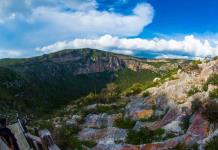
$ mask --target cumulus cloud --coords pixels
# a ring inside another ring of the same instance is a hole
[[[59,42],[40,48],[36,49],[39,51],[46,53],[53,52],[64,49],[77,48],[87,48],[85,47],[107,50],[111,50],[115,49],[120,51],[121,53],[122,51],[123,50],[135,52],[133,51],[146,51],[163,52],[168,51],[169,53],[180,52],[188,54],[195,57],[200,57],[213,56],[218,55],[218,43],[214,41],[210,40],[204,40],[197,38],[193,35],[189,35],[185,36],[182,40],[168,39],[170,40],[157,38],[152,39],[130,38],[122,38],[116,37],[109,35],[104,35],[99,38],[93,39],[75,39],[71,41],[63,41]]]
[[[124,15],[116,13],[105,11],[99,11],[95,9],[92,9],[84,11],[81,10],[69,12],[63,11],[58,8],[38,7],[34,9],[30,19],[34,22],[38,21],[50,25],[46,29],[47,31],[43,30],[43,32],[49,32],[52,34],[73,34],[77,36],[97,36],[101,35],[108,34],[119,36],[134,36],[140,34],[145,26],[151,23],[154,15],[152,5],[145,3],[136,6],[133,11],[131,15]]]
[[[29,32],[25,33],[25,38],[51,35],[53,36],[48,36],[48,38],[60,37],[59,39],[67,37],[80,37],[97,36],[101,36],[105,34],[109,34],[117,36],[135,36],[141,33],[145,26],[151,23],[154,15],[154,11],[152,6],[147,3],[140,3],[133,9],[131,14],[127,15],[122,14],[109,11],[101,11],[97,9],[98,3],[94,0],[36,0],[2,0],[0,3],[0,23],[4,23],[9,20],[14,19],[16,23],[16,28],[23,28],[24,24],[33,25],[28,28]]]
[[[12,50],[0,50],[0,58],[13,58],[20,57],[22,54],[20,51]]]

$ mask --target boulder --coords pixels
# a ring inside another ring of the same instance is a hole
[[[97,128],[108,127],[112,127],[114,122],[119,116],[119,114],[108,115],[105,113],[101,114],[89,114],[85,119],[85,121],[84,126],[90,128]]]
[[[132,119],[133,120],[137,120],[141,119],[148,118],[154,113],[152,109],[152,104],[151,104],[148,102],[146,102],[146,99],[142,97],[135,97],[135,99],[134,99],[126,106],[125,117],[128,118]]]
[[[74,126],[78,125],[78,121],[81,120],[81,116],[77,115],[73,115],[71,118],[66,121],[66,124],[72,125],[76,125]]]
[[[85,128],[81,131],[79,133],[79,138],[82,140],[95,140],[97,142],[110,140],[115,141],[122,141],[124,142],[126,138],[127,134],[127,131],[125,129],[121,129],[113,127],[110,128],[100,129]]]
[[[176,119],[179,115],[179,110],[176,108],[169,110],[164,117],[160,120],[154,122],[146,123],[145,122],[145,127],[151,129],[149,130],[154,130],[160,128]]]

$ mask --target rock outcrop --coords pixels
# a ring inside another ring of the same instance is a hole
[[[131,101],[126,107],[125,117],[128,118],[130,118],[134,120],[145,119],[151,117],[153,114],[154,113],[152,109],[152,104],[147,101],[147,98],[139,97],[130,97]]]
[[[94,140],[98,142],[103,141],[111,141],[111,140],[115,142],[116,141],[125,141],[127,135],[127,131],[125,129],[121,129],[113,127],[108,127],[110,128],[99,129],[85,128],[80,132],[79,133],[79,138],[82,140]]]
[[[120,115],[119,114],[109,115],[108,115],[105,113],[101,114],[89,114],[85,119],[84,127],[93,128],[111,127],[112,127],[114,122]]]

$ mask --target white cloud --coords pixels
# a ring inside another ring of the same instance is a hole
[[[0,50],[0,58],[13,58],[20,57],[22,54],[20,51],[12,50]]]
[[[59,39],[63,39],[67,37],[91,37],[101,36],[105,34],[110,34],[116,36],[136,36],[142,32],[145,26],[151,23],[154,15],[154,11],[152,6],[147,3],[143,3],[139,4],[132,10],[132,14],[128,15],[121,14],[109,11],[100,11],[97,9],[98,3],[94,0],[38,0],[0,0],[0,23],[4,23],[10,20],[14,19],[16,24],[16,28],[23,28],[24,24],[33,25],[35,30],[24,33],[24,39],[26,40],[33,37],[35,38],[41,36],[49,38],[60,37]]]
[[[99,11],[95,9],[91,9],[84,11],[81,10],[69,12],[63,11],[59,8],[38,7],[33,10],[31,17],[32,22],[36,22],[39,21],[48,25],[42,32],[49,32],[50,34],[66,34],[64,35],[70,34],[76,37],[98,36],[100,35],[109,34],[117,36],[135,36],[139,34],[143,31],[144,27],[151,23],[154,15],[152,5],[145,3],[136,6],[133,11],[133,15],[124,15],[116,13],[105,11]],[[60,36],[56,35],[54,36]]]
[[[188,59],[191,57],[178,55],[167,54],[163,54],[161,55],[160,55],[154,58],[158,59],[163,58],[177,59]],[[192,56],[192,58],[193,58],[193,57]]]
[[[148,40],[149,39],[133,38],[122,38],[114,37],[110,35],[105,35],[95,39],[75,39],[71,41],[64,41],[55,43],[51,45],[36,49],[45,53],[47,53],[52,52],[64,49],[75,48],[87,48],[85,47],[107,50],[111,50],[115,49],[119,50],[136,51],[145,51],[164,52],[168,51],[173,53],[178,52],[186,53],[187,54],[198,57],[213,56],[218,55],[218,43],[217,43],[212,40],[204,40],[197,38],[193,35],[189,35],[185,36],[183,40],[168,39],[170,40],[156,38]]]

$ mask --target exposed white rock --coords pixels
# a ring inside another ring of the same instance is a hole
[[[73,115],[70,119],[66,121],[66,124],[73,125],[78,125],[78,122],[81,118],[81,116],[77,115]]]
[[[182,133],[182,130],[180,126],[181,121],[177,120],[173,121],[172,122],[168,124],[161,128],[165,129],[166,132],[181,133]]]
[[[127,136],[127,131],[125,129],[121,129],[113,127],[110,128],[100,129],[85,128],[81,131],[79,133],[79,138],[82,140],[94,140],[98,142],[101,141],[107,141],[107,140],[111,141],[111,140],[115,142],[116,141],[122,141],[124,142]]]
[[[87,127],[97,128],[108,127],[112,127],[114,122],[120,115],[120,114],[107,115],[106,113],[101,113],[103,114],[90,114],[85,118],[85,122],[84,126]]]

